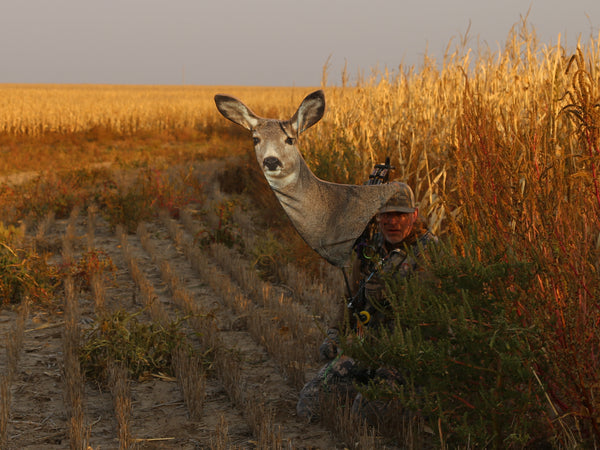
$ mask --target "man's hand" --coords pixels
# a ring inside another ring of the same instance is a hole
[[[339,331],[337,328],[329,328],[327,331],[327,336],[319,348],[319,353],[322,360],[331,360],[335,358],[338,354],[340,350]]]

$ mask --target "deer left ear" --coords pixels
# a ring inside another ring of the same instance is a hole
[[[295,114],[290,120],[290,124],[297,136],[315,124],[323,117],[325,109],[325,99],[323,90],[318,90],[308,95],[302,102]]]

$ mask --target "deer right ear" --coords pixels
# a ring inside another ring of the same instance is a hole
[[[325,98],[322,90],[318,90],[310,94],[304,99],[296,112],[290,121],[290,123],[296,134],[298,135],[319,121],[323,117],[325,109]]]
[[[255,114],[244,104],[239,100],[233,97],[225,95],[218,94],[214,97],[217,108],[222,115],[233,122],[240,125],[249,130],[254,129],[258,123],[259,117]]]

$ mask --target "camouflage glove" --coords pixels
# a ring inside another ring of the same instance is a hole
[[[339,338],[339,330],[335,328],[329,328],[327,331],[327,336],[319,348],[319,353],[322,360],[331,360],[335,358],[341,350],[339,346],[340,343]]]

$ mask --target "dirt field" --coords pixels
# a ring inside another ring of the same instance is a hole
[[[156,310],[172,319],[189,315],[192,310],[214,318],[214,367],[207,372],[203,405],[199,417],[193,420],[183,394],[180,379],[158,375],[143,381],[127,379],[131,404],[127,430],[131,447],[147,449],[246,448],[337,448],[354,447],[353,443],[344,442],[321,424],[309,424],[296,416],[295,409],[299,388],[319,367],[316,347],[322,336],[324,317],[319,314],[319,295],[338,295],[338,291],[317,293],[321,282],[299,277],[275,284],[260,281],[257,288],[255,264],[248,257],[221,245],[200,248],[195,243],[194,228],[206,219],[192,210],[179,220],[163,217],[147,223],[134,234],[121,234],[112,230],[100,214],[81,213],[75,210],[70,219],[49,220],[47,229],[28,229],[27,238],[39,240],[52,255],[51,261],[59,265],[65,258],[65,246],[71,246],[74,259],[91,248],[105,252],[115,266],[114,279],[105,285],[104,307],[110,311],[142,312],[139,320],[157,321]],[[7,449],[52,449],[75,448],[70,438],[65,361],[66,324],[71,316],[65,312],[52,313],[31,306],[25,318],[23,340],[19,348],[15,374],[9,387],[9,418],[7,426]],[[85,444],[95,449],[124,448],[113,393],[88,380],[84,387],[82,401]],[[98,301],[89,286],[77,286],[75,292],[77,326],[83,334],[97,317]],[[18,323],[19,308],[0,309],[0,372],[7,370],[8,348]],[[258,212],[245,209],[236,216],[246,244],[257,237],[251,221]],[[191,344],[202,349],[202,331],[190,319],[185,324]],[[220,163],[207,163],[198,170],[199,177],[208,177]],[[208,189],[208,201],[228,199],[217,189]],[[306,295],[312,286],[314,292],[312,305]],[[302,283],[307,290],[301,294],[295,288]],[[132,273],[136,266],[141,273]]]

